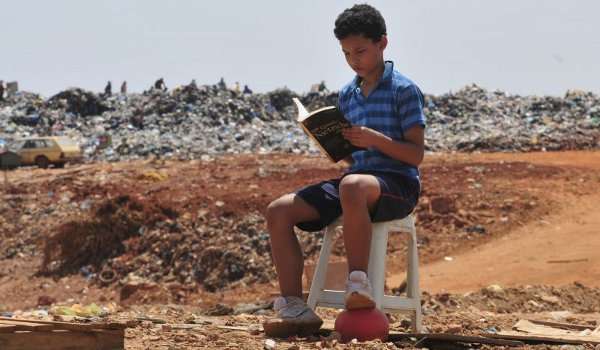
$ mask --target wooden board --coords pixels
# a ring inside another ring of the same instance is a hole
[[[532,320],[526,320],[534,324],[544,325],[545,326],[549,326],[553,328],[556,328],[568,330],[583,331],[587,329],[592,329],[596,327],[589,325],[585,325],[566,323],[562,323],[546,321]]]
[[[8,325],[20,323],[24,323],[32,325],[39,325],[39,327],[35,329],[18,329],[21,330],[61,330],[88,331],[100,329],[123,329],[133,325],[129,325],[126,323],[117,322],[101,323],[98,322],[94,323],[77,323],[53,321],[41,320],[19,319],[0,317],[0,324]]]
[[[124,330],[102,330],[104,331],[92,332],[56,331],[44,332],[24,332],[0,333],[0,349],[5,350],[119,350],[124,349]]]
[[[524,346],[523,342],[512,340],[497,339],[495,338],[484,336],[466,336],[453,334],[437,333],[405,333],[394,331],[390,331],[388,337],[388,341],[396,341],[409,338],[422,339],[429,339],[443,341],[469,343],[474,343],[507,346]],[[334,330],[334,322],[329,320],[325,320],[321,328],[322,331],[330,332]]]
[[[117,350],[124,349],[124,330],[128,325],[124,323],[76,323],[36,320],[4,318],[0,317],[0,349],[5,350],[88,350]]]
[[[9,333],[15,331],[16,327],[17,326],[5,324],[0,324],[0,333]]]
[[[415,338],[420,340],[427,339],[442,341],[466,343],[473,343],[494,345],[507,346],[524,346],[523,342],[519,341],[502,339],[491,338],[486,336],[467,336],[454,334],[436,333],[393,333],[391,332],[388,337],[388,341],[394,342],[402,339],[411,338]]]
[[[14,320],[8,321],[4,320],[0,320],[0,325],[14,326],[14,331],[50,331],[54,329],[54,326],[52,325],[36,323],[24,321],[18,321]]]
[[[513,331],[501,331],[493,337],[508,339],[515,339],[532,342],[545,343],[568,344],[600,344],[600,337],[593,326],[550,322],[546,321],[527,320],[521,319],[513,326]]]
[[[558,344],[570,344],[574,345],[587,344],[600,344],[600,341],[596,341],[589,339],[573,339],[562,337],[557,336],[553,336],[533,335],[516,332],[507,331],[505,332],[500,332],[496,334],[490,334],[489,337],[501,339],[505,339],[518,340],[529,343],[535,343]]]

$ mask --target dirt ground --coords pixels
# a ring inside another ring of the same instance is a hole
[[[28,168],[9,173],[0,191],[0,311],[18,315],[53,305],[81,303],[117,304],[112,318],[129,319],[141,316],[166,320],[170,327],[146,321],[127,332],[126,349],[235,348],[262,348],[266,338],[256,326],[273,311],[268,309],[248,314],[207,317],[217,305],[264,304],[278,291],[272,270],[265,274],[268,280],[243,279],[219,286],[214,290],[197,280],[190,283],[160,277],[150,290],[124,297],[125,280],[104,284],[77,266],[59,273],[48,273],[48,242],[65,228],[65,223],[86,223],[94,206],[127,195],[132,203],[142,208],[139,220],[148,225],[177,222],[183,226],[225,218],[227,223],[219,234],[225,239],[236,223],[250,214],[260,218],[268,203],[278,196],[310,183],[339,175],[343,169],[319,157],[273,154],[269,155],[234,155],[208,160],[185,162],[155,160],[77,165],[61,169],[44,170]],[[416,212],[420,259],[421,287],[424,292],[425,325],[431,331],[477,334],[493,328],[508,329],[521,317],[583,323],[600,321],[600,262],[598,229],[600,225],[600,152],[574,152],[467,154],[430,154],[421,168],[423,183],[422,197]],[[396,233],[389,238],[387,286],[392,291],[402,283],[405,263],[405,237]],[[277,340],[280,349],[325,347],[329,341],[317,338]],[[318,243],[310,233],[299,233],[305,247],[307,264],[315,262]],[[348,348],[393,348],[411,346],[397,342],[347,345]],[[134,260],[132,250],[106,253],[125,264]],[[392,330],[407,331],[406,318],[392,315]],[[256,255],[256,266],[268,270],[269,252]],[[139,247],[139,237],[123,237],[127,247]],[[344,258],[343,245],[338,241],[334,250],[338,262]],[[335,319],[335,311],[319,309],[329,324]],[[200,328],[176,326],[201,318]],[[493,290],[502,295],[490,296],[489,285],[499,285]],[[264,232],[264,222],[256,219],[258,230]],[[62,243],[62,247],[77,250],[77,245]]]

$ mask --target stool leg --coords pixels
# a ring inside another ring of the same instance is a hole
[[[335,233],[335,227],[325,227],[323,242],[320,253],[317,266],[314,272],[309,293],[307,304],[311,309],[315,310],[318,301],[324,289],[327,275],[328,260],[332,249],[333,238]]]
[[[414,313],[411,317],[413,331],[416,333],[420,333],[422,329],[422,321],[421,298],[419,285],[418,258],[418,251],[415,228],[413,228],[409,234],[408,258],[407,275],[407,297],[411,299],[415,302],[415,309]]]
[[[373,290],[373,296],[377,308],[381,309],[383,300],[385,283],[385,263],[388,237],[387,226],[385,223],[377,223],[373,225],[370,252],[369,261],[368,274]]]

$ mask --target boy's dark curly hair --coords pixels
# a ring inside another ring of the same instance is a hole
[[[386,26],[385,21],[380,12],[373,7],[367,4],[358,4],[345,10],[338,16],[335,22],[334,34],[339,41],[351,35],[361,35],[374,41],[374,42],[378,42],[384,34],[386,36]]]

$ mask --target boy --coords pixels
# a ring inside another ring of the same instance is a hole
[[[387,42],[385,21],[377,9],[362,3],[344,11],[336,19],[334,32],[349,65],[358,75],[340,91],[338,103],[340,109],[353,126],[344,131],[344,137],[352,143],[366,149],[353,153],[350,167],[340,178],[305,187],[294,193],[285,195],[270,203],[267,209],[267,225],[270,235],[272,253],[279,281],[281,295],[273,303],[278,318],[265,322],[264,329],[268,335],[285,337],[295,334],[307,334],[316,332],[323,322],[302,300],[303,255],[293,229],[294,225],[305,231],[321,230],[343,213],[343,235],[349,271],[346,289],[345,304],[347,309],[374,308],[371,288],[367,275],[371,234],[371,222],[385,221],[402,218],[410,214],[416,205],[420,191],[418,167],[424,156],[424,132],[423,97],[418,87],[411,81],[394,70],[392,62],[382,59]]]

